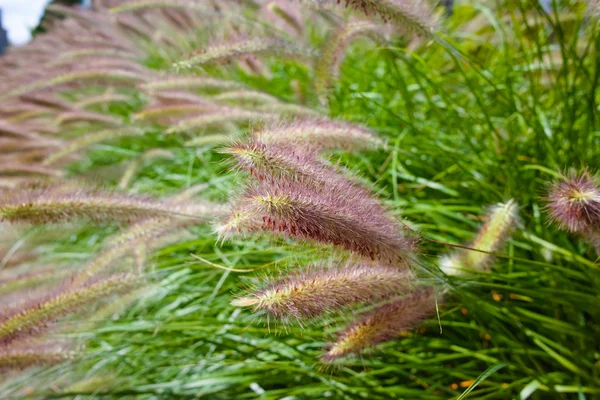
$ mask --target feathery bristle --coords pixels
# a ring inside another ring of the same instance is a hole
[[[5,175],[18,174],[25,175],[29,175],[52,176],[57,177],[62,175],[62,172],[54,169],[28,163],[10,162],[0,162],[0,176]]]
[[[54,67],[65,64],[69,64],[80,58],[93,57],[103,57],[119,59],[133,60],[137,60],[137,55],[128,51],[125,51],[113,48],[97,48],[79,48],[75,50],[68,51],[61,53],[54,59],[46,64],[46,67]]]
[[[279,102],[275,102],[271,103],[265,104],[260,104],[253,107],[254,110],[268,112],[272,114],[277,114],[281,117],[287,117],[285,118],[296,117],[305,117],[318,118],[323,116],[323,114],[316,110],[301,105],[289,103]]]
[[[57,270],[49,268],[38,268],[34,271],[25,273],[6,279],[0,279],[0,294],[2,294],[28,288],[38,287],[59,278],[63,278],[67,275],[71,274],[71,271],[65,270]]]
[[[410,287],[411,283],[412,273],[395,268],[375,265],[352,265],[348,266],[338,266],[326,269],[320,268],[311,269],[287,277],[282,280],[269,282],[266,289],[257,292],[251,295],[235,300],[232,304],[240,306],[254,306],[255,311],[261,309],[266,311],[268,315],[277,319],[288,319],[292,317],[299,319],[312,318],[348,307],[354,304],[362,304],[378,301],[400,295]]]
[[[120,233],[105,242],[106,250],[91,260],[83,270],[73,280],[74,285],[83,283],[105,270],[128,253],[136,255],[142,246],[145,253],[163,244],[168,235],[185,231],[185,229],[206,221],[197,219],[197,217],[210,215],[212,217],[224,214],[227,208],[218,205],[205,203],[184,205],[180,203],[181,216],[162,216],[144,219],[132,225]]]
[[[130,100],[130,97],[122,94],[108,92],[104,94],[96,96],[92,96],[80,99],[75,103],[75,107],[79,108],[84,109],[88,107],[103,104],[107,104],[119,102],[126,102]]]
[[[265,19],[278,29],[284,30],[290,34],[299,37],[303,34],[304,28],[304,22],[302,19],[300,8],[292,2],[279,0],[271,0],[263,6],[261,11],[266,18]]]
[[[322,357],[323,361],[330,362],[351,354],[358,354],[366,349],[395,338],[403,331],[413,328],[424,319],[432,315],[436,309],[435,292],[430,289],[423,289],[413,293],[404,299],[381,306],[367,313],[357,321],[352,324],[338,336],[337,340]]]

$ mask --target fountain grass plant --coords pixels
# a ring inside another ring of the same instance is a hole
[[[56,5],[50,10],[66,17],[25,47],[13,49],[0,60],[0,145],[11,150],[0,153],[0,217],[18,220],[16,213],[41,204],[30,224],[0,222],[0,286],[0,320],[5,338],[17,336],[20,315],[45,315],[22,324],[30,336],[11,348],[0,340],[0,397],[188,398],[481,399],[593,399],[600,396],[599,337],[600,268],[590,232],[597,232],[596,205],[594,171],[600,164],[600,132],[597,88],[600,75],[600,27],[583,2],[556,3],[550,13],[533,1],[457,2],[452,15],[440,22],[424,3],[396,0],[336,1],[145,1],[95,0],[95,11],[79,11]],[[386,42],[354,36],[333,50],[327,40],[357,18],[386,32]],[[95,286],[126,276],[136,284],[100,299],[90,294],[87,307],[72,307],[75,298]],[[468,274],[443,273],[440,257],[461,261]],[[59,278],[42,284],[15,282],[48,274],[55,267]],[[146,118],[149,111],[181,106],[186,112]],[[231,214],[214,226],[204,222],[223,213],[233,201]],[[105,118],[73,118],[57,127],[64,112]],[[235,138],[235,142],[217,148],[208,138]],[[216,205],[194,223],[195,207]],[[60,211],[38,195],[49,190],[49,199],[61,200]],[[169,157],[147,157],[153,149],[162,149]],[[34,193],[25,205],[15,193]],[[99,187],[97,194],[81,193],[81,187]],[[188,188],[199,188],[179,199],[172,197]],[[186,203],[181,216],[171,201]],[[559,172],[571,168],[580,172],[566,177]],[[493,218],[503,211],[510,221]],[[512,223],[518,204],[519,224]],[[565,232],[554,221],[580,235]]]

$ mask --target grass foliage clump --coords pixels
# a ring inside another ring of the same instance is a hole
[[[91,10],[49,5],[45,32],[0,58],[0,398],[232,398],[439,399],[594,399],[600,396],[600,263],[600,111],[600,26],[597,2],[465,1],[445,9],[434,2],[405,0],[205,0],[95,0]]]

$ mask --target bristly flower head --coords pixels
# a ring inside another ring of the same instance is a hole
[[[379,16],[383,21],[392,23],[422,36],[429,37],[435,31],[437,24],[436,18],[434,12],[429,6],[427,1],[419,0],[336,0],[344,2],[346,6],[365,13],[366,15],[373,14]]]
[[[567,176],[552,186],[548,195],[548,209],[553,220],[561,226],[561,228],[574,232],[584,233],[592,229],[596,229],[600,230],[600,188],[588,171],[585,171],[580,174]]]
[[[412,275],[410,271],[390,267],[375,265],[342,265],[326,269],[322,268],[313,268],[287,277],[281,280],[269,282],[266,288],[251,295],[234,300],[232,304],[238,306],[254,306],[255,310],[265,310],[268,316],[278,319],[286,320],[292,317],[302,320],[304,318],[312,318],[348,307],[354,304],[378,301],[400,295],[410,287]]]
[[[27,306],[23,309],[19,309],[0,320],[0,341],[9,341],[19,334],[23,334],[31,330],[44,328],[47,321],[53,320],[60,316],[73,310],[95,301],[100,300],[112,294],[123,290],[135,286],[137,279],[135,275],[131,274],[124,275],[116,275],[111,277],[74,290],[67,290],[60,293]]]
[[[190,130],[195,130],[211,126],[230,123],[247,123],[255,121],[261,122],[278,120],[280,115],[272,112],[254,111],[231,107],[221,106],[221,108],[216,109],[201,115],[185,119],[179,122],[164,132],[170,134],[178,133]]]
[[[188,90],[198,90],[213,89],[225,90],[240,89],[244,87],[244,85],[235,81],[230,81],[207,77],[191,76],[168,76],[154,79],[141,85],[141,88],[150,92],[165,90],[181,89]]]
[[[234,216],[237,223],[226,222],[227,229],[220,229],[222,234],[231,235],[235,233],[234,229],[239,229],[241,233],[268,231],[278,234],[338,246],[367,258],[395,263],[405,263],[414,255],[416,240],[408,235],[377,201],[370,197],[365,191],[354,188],[351,183],[341,181],[337,183],[331,182],[327,187],[322,189],[296,181],[275,180],[269,183],[264,182],[252,182],[236,206]]]
[[[344,57],[345,50],[349,43],[355,38],[362,35],[379,37],[383,30],[381,25],[370,21],[350,21],[336,30],[329,41],[323,46],[319,60],[315,69],[315,88],[321,103],[327,104],[326,96],[329,88],[338,77],[340,68]]]
[[[274,26],[277,29],[281,29],[294,36],[301,37],[304,31],[304,20],[303,22],[301,11],[297,4],[284,0],[271,0],[261,7],[262,14],[267,22]]]
[[[267,37],[243,37],[227,41],[216,41],[190,55],[187,59],[174,63],[173,66],[177,69],[194,68],[192,67],[210,62],[229,60],[247,55],[256,54],[267,54],[272,53],[284,56],[307,58],[313,57],[313,50],[279,38]]]
[[[587,0],[587,5],[590,16],[591,16],[597,20],[600,19],[600,0]]]
[[[290,122],[275,124],[257,132],[253,135],[258,139],[267,144],[295,144],[309,146],[320,151],[339,149],[347,150],[349,151],[363,149],[375,149],[381,147],[385,141],[378,137],[372,131],[363,126],[342,121],[338,121],[326,119],[302,119]]]
[[[104,193],[86,188],[78,187],[66,187],[62,184],[36,187],[26,186],[18,189],[0,199],[0,221],[5,220],[13,222],[48,223],[68,221],[82,218],[97,221],[132,221],[145,217],[187,214],[191,209],[194,213],[202,211],[204,217],[213,213],[219,214],[223,212],[224,208],[218,205],[210,206],[185,203],[171,203],[146,197],[127,195],[112,192]]]
[[[490,253],[497,251],[508,238],[511,230],[517,222],[518,205],[512,200],[498,204],[492,207],[486,217],[486,221],[480,229],[477,237],[468,247],[478,250],[482,250],[483,252],[472,250],[462,249],[449,256],[443,257],[440,261],[440,267],[446,274],[453,275],[457,275],[462,273],[466,270],[482,270],[487,267],[490,261],[494,257]]]
[[[250,173],[250,175],[260,180],[270,181],[284,179],[301,182],[315,186],[321,186],[329,182],[339,181],[342,177],[331,168],[327,167],[318,157],[317,153],[309,147],[284,144],[267,145],[259,140],[251,139],[246,143],[233,145],[223,150],[222,153],[232,155],[239,168]]]
[[[177,9],[181,9],[206,13],[215,13],[215,8],[211,6],[211,1],[185,0],[134,0],[132,1],[127,1],[110,8],[109,11],[112,14],[117,14],[149,9],[166,9],[170,8]]]
[[[57,364],[73,358],[77,354],[67,343],[39,342],[24,342],[22,343],[12,343],[5,349],[0,348],[0,371],[7,369],[19,370],[34,366],[48,365]]]
[[[337,340],[321,358],[325,361],[330,362],[342,357],[352,354],[357,354],[380,343],[394,339],[403,331],[413,328],[424,319],[432,315],[436,309],[435,292],[431,289],[423,289],[413,293],[404,299],[381,306],[367,313],[359,320],[351,325],[339,335]]]

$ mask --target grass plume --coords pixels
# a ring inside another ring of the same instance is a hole
[[[0,349],[0,370],[19,370],[34,366],[46,366],[55,364],[74,359],[77,353],[71,349],[66,345],[62,343],[44,342],[24,342],[22,343],[11,343],[9,348]]]
[[[64,188],[60,186],[49,185],[38,187],[23,187],[0,199],[0,220],[15,222],[25,222],[37,224],[62,222],[81,218],[99,222],[105,221],[133,221],[140,218],[152,216],[186,214],[191,210],[198,211],[196,207],[185,204],[171,203],[146,197],[120,194],[110,192],[106,193],[86,188]],[[219,206],[213,208],[202,205],[202,209],[206,215],[217,210]]]
[[[308,58],[312,57],[313,53],[312,49],[282,39],[269,37],[242,37],[233,40],[213,42],[206,47],[195,52],[185,59],[177,62],[172,65],[177,69],[189,69],[199,65],[211,62],[228,60],[241,57],[246,55],[267,54],[276,54],[282,56]]]
[[[412,274],[408,271],[404,271],[391,267],[364,264],[364,265],[337,266],[325,269],[316,267],[300,272],[276,281],[271,280],[266,284],[266,288],[244,297],[231,301],[234,306],[253,306],[255,310],[265,310],[269,317],[286,320],[293,317],[301,321],[307,318],[313,318],[323,314],[340,310],[355,304],[361,304],[373,302],[396,296],[407,290],[411,285]]]
[[[143,129],[138,127],[128,127],[122,128],[118,128],[102,130],[86,134],[69,142],[68,144],[58,151],[52,154],[44,160],[44,165],[51,165],[68,156],[95,144],[119,138],[143,135],[147,132]]]
[[[347,122],[324,119],[304,119],[285,123],[275,124],[257,132],[253,135],[266,144],[276,144],[280,143],[287,144],[309,145],[314,148],[323,151],[327,150],[340,149],[351,151],[363,149],[375,149],[383,146],[383,140],[375,135],[372,131],[365,127]]]
[[[367,15],[378,15],[383,21],[395,24],[409,31],[425,37],[430,37],[437,27],[437,23],[435,14],[426,1],[416,0],[341,0],[348,7],[363,12]]]
[[[261,231],[269,231],[286,236],[338,246],[367,258],[395,263],[408,262],[415,254],[415,240],[402,229],[399,223],[393,220],[381,206],[364,192],[353,189],[349,183],[332,184],[320,191],[311,185],[305,185],[300,182],[274,181],[268,184],[264,182],[252,182],[243,196],[239,199],[230,219],[219,230],[222,236],[227,237],[234,234]]]
[[[403,331],[412,329],[426,318],[434,314],[436,309],[435,292],[429,289],[422,289],[412,293],[405,298],[379,307],[367,313],[341,333],[323,356],[324,361],[329,362],[353,354],[359,354],[364,350],[395,338]]]
[[[339,28],[333,33],[331,38],[323,47],[315,69],[315,88],[322,104],[326,104],[326,98],[328,91],[332,84],[339,77],[339,70],[343,60],[346,48],[351,41],[357,37],[362,36],[373,36],[381,34],[382,28],[379,24],[374,23],[370,21],[362,21],[358,20],[349,22]]]
[[[131,287],[135,285],[137,280],[135,276],[130,274],[116,275],[106,279],[98,281],[75,290],[68,290],[45,299],[40,300],[24,308],[12,313],[0,320],[0,341],[4,341],[9,340],[17,334],[22,334],[36,328],[41,328],[48,322],[75,309],[95,301],[101,300],[114,293]]]
[[[482,225],[476,238],[468,247],[478,250],[482,250],[483,252],[473,250],[463,249],[456,252],[452,255],[443,257],[440,261],[440,267],[445,273],[453,275],[461,274],[466,270],[482,270],[486,268],[493,257],[490,253],[497,251],[508,238],[517,221],[518,206],[512,199],[506,202],[498,204],[492,207],[486,217],[486,222]]]

